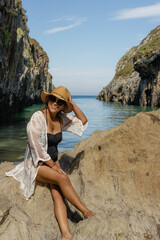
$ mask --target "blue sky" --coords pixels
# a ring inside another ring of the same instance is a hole
[[[22,4],[28,17],[28,26],[30,30],[30,37],[35,38],[47,53],[49,58],[49,71],[53,77],[53,84],[56,86],[62,85],[67,87],[73,95],[98,95],[102,88],[108,84],[112,79],[114,75],[117,62],[130,48],[139,44],[140,42],[149,32],[160,24],[160,1],[148,0],[136,0],[132,1],[124,0],[119,1],[113,0],[51,0],[22,0]]]

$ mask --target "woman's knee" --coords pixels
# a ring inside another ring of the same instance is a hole
[[[70,182],[70,181],[67,175],[66,175],[62,173],[61,173],[59,177],[59,184],[65,184]]]

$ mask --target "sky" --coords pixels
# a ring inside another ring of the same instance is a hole
[[[64,86],[68,88],[72,95],[98,95],[103,88],[111,81],[114,76],[117,63],[120,59],[131,47],[139,45],[142,39],[146,37],[148,33],[160,24],[160,1],[148,0],[136,0],[132,1],[124,0],[111,0],[49,0],[22,0],[22,4],[28,18],[28,26],[30,30],[29,34],[31,38],[35,38],[47,53],[49,60],[49,71],[53,77],[52,81],[55,87],[60,86]]]

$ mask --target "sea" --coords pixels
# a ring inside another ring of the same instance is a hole
[[[63,152],[65,150],[70,150],[81,140],[88,138],[94,131],[101,130],[109,129],[124,122],[128,118],[140,112],[146,112],[156,110],[156,108],[136,106],[132,105],[123,105],[120,103],[113,103],[101,101],[96,99],[96,96],[72,96],[74,101],[80,108],[84,112],[88,119],[88,127],[83,134],[82,137],[80,137],[72,133],[67,132],[63,132],[63,139],[58,148],[59,152]],[[27,139],[26,126],[30,118],[34,112],[39,110],[43,108],[43,104],[34,104],[34,105],[24,108],[22,112],[13,115],[3,121],[0,122],[0,162],[8,161],[11,162],[19,162],[23,161],[26,147],[27,143]]]

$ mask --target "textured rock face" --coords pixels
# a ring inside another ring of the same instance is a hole
[[[141,42],[139,46],[131,48],[120,60],[117,65],[116,69],[116,73],[112,81],[107,85],[109,86],[104,87],[97,97],[97,99],[105,101],[109,101],[120,102],[124,104],[131,104],[145,106],[160,106],[160,27],[157,27]]]
[[[60,154],[62,165],[70,174],[70,178],[76,190],[85,204],[94,211],[98,213],[96,217],[86,220],[78,221],[81,219],[79,215],[71,205],[70,207],[69,216],[71,220],[69,224],[75,240],[142,240],[156,240],[160,239],[160,193],[159,189],[160,183],[160,157],[159,159],[160,151],[160,110],[147,113],[140,113],[129,119],[124,123],[109,130],[94,132],[89,138],[79,142],[72,151],[65,152]],[[60,234],[58,226],[53,213],[53,205],[49,189],[45,185],[37,185],[35,195],[27,202],[20,193],[19,183],[13,179],[4,176],[4,172],[14,166],[10,163],[1,163],[0,168],[0,235],[1,239],[8,239],[17,240],[21,239],[52,240],[56,240],[60,239]]]
[[[0,0],[0,97],[0,109],[1,115],[4,115],[20,111],[24,107],[40,101],[40,93],[43,89],[47,91],[52,91],[52,78],[48,71],[48,64],[49,60],[47,55],[39,45],[37,41],[29,37],[29,30],[26,23],[27,22],[27,18],[25,14],[25,11],[22,6],[21,0]]]

